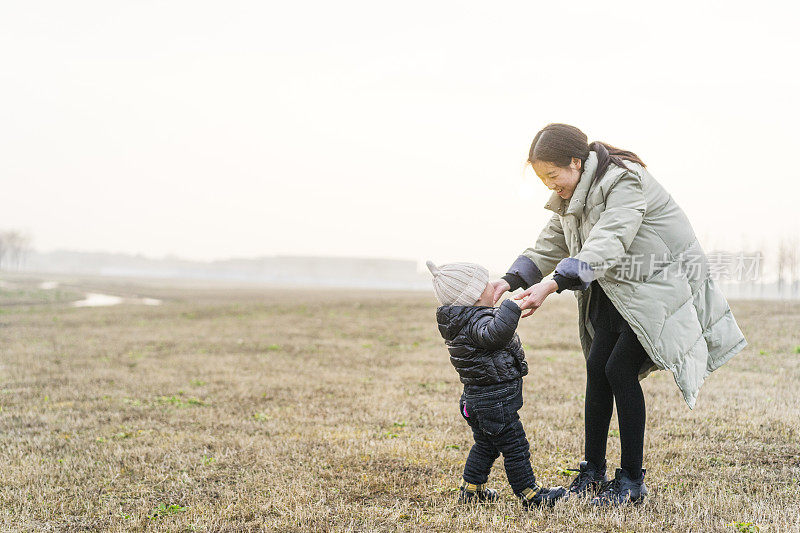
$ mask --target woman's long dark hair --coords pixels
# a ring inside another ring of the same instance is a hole
[[[590,151],[596,151],[598,159],[598,165],[594,179],[598,180],[602,177],[611,163],[624,168],[624,161],[630,161],[645,166],[644,162],[633,152],[617,148],[611,145],[597,141],[589,144],[587,136],[578,128],[566,124],[554,123],[548,125],[537,133],[531,145],[528,160],[531,164],[537,160],[552,163],[561,167],[568,167],[574,157],[581,160],[583,170]]]

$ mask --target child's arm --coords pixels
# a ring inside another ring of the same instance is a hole
[[[496,312],[494,317],[489,316],[477,321],[470,326],[469,334],[476,344],[486,349],[498,349],[506,345],[514,336],[520,317],[521,312],[519,306],[511,300],[505,300]]]

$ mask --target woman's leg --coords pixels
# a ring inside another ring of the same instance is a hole
[[[625,328],[618,339],[605,368],[605,373],[616,400],[617,412],[620,430],[621,450],[621,467],[625,469],[634,480],[639,478],[643,461],[643,450],[646,416],[644,396],[638,377],[639,369],[648,356],[635,334],[630,328]]]
[[[595,332],[587,361],[587,379],[585,405],[585,459],[600,469],[605,464],[606,448],[610,421],[613,410],[613,392],[606,375],[606,366],[620,334],[605,329],[595,328]]]

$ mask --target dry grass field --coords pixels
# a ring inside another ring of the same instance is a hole
[[[472,509],[457,506],[454,493],[471,442],[470,432],[456,409],[461,386],[436,329],[432,294],[295,290],[177,285],[102,279],[64,280],[57,289],[40,289],[39,279],[5,278],[0,300],[0,531],[396,531],[799,531],[800,520],[800,303],[732,302],[733,309],[751,345],[707,380],[694,411],[687,409],[670,375],[658,371],[643,382],[648,408],[645,460],[650,499],[639,508],[594,511],[577,502],[562,503],[552,510],[523,512],[508,486],[499,460],[489,482],[501,491],[501,503]],[[534,470],[543,485],[567,484],[564,468],[575,467],[582,457],[584,364],[578,345],[574,297],[553,297],[519,328],[532,371],[525,381],[522,419],[531,443]],[[68,304],[88,291],[164,299],[158,307],[128,304],[102,308],[74,308]],[[610,468],[619,465],[619,440],[615,420],[610,431]]]

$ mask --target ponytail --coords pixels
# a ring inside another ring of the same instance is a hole
[[[594,179],[597,180],[604,175],[610,164],[612,163],[621,168],[626,168],[624,161],[629,161],[640,164],[642,167],[646,167],[643,161],[633,152],[617,148],[611,145],[598,141],[589,144],[589,149],[596,152],[598,159],[598,164]]]

